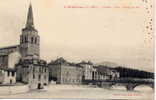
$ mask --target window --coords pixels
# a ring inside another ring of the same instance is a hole
[[[15,72],[12,72],[12,76],[16,75],[15,74]]]
[[[35,79],[35,74],[33,74],[33,79]]]
[[[33,66],[33,74],[35,72],[35,68]]]
[[[27,41],[27,37],[25,37],[25,44]]]
[[[39,72],[41,72],[41,66],[39,69]]]
[[[12,84],[12,80],[10,80],[10,84]]]
[[[35,44],[37,44],[37,36],[35,39]]]
[[[38,78],[40,82],[41,79],[41,75],[40,74]]]
[[[22,43],[24,43],[25,39],[24,41],[24,36],[22,36]]]
[[[33,43],[33,37],[31,37],[31,43]]]
[[[7,70],[8,76],[10,76],[10,72],[8,71]]]

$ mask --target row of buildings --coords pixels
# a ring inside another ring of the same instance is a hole
[[[67,61],[61,57],[55,60],[48,63],[40,58],[40,35],[39,37],[38,32],[35,28],[33,19],[33,15],[32,6],[30,5],[29,7],[26,25],[22,30],[22,34],[20,36],[20,41],[19,45],[10,46],[8,47],[0,48],[0,85],[13,85],[18,82],[21,82],[25,84],[29,84],[30,89],[31,88],[42,88],[46,85],[48,85],[50,81],[54,81],[58,84],[82,84],[87,80],[92,80],[90,81],[99,80],[114,80],[118,78],[119,78],[119,73],[116,71],[107,67],[104,67],[96,66],[92,63],[83,61],[79,63],[71,63]]]
[[[102,66],[97,66],[92,63],[88,61],[88,62],[83,61],[79,63],[71,63],[67,61],[61,57],[55,60],[56,61],[52,61],[48,64],[49,72],[49,80],[56,81],[56,83],[61,84],[82,84],[86,81],[107,80],[115,80],[119,78],[119,73],[115,70],[112,69],[108,67]],[[102,67],[102,71],[101,69]]]
[[[83,61],[77,64],[68,62],[62,58],[62,57],[55,60],[56,61],[51,61],[48,65],[46,61],[34,58],[31,58],[27,57],[29,58],[20,59],[18,63],[16,65],[15,63],[15,68],[1,68],[0,71],[0,84],[11,85],[15,84],[17,82],[21,82],[26,84],[30,84],[30,88],[43,88],[44,85],[48,85],[50,83],[48,82],[55,81],[57,85],[58,84],[84,84],[86,80],[87,81],[90,80],[90,81],[103,80],[115,80],[119,78],[119,74],[117,71],[104,66],[96,66],[92,63]]]

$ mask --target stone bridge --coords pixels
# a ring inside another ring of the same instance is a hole
[[[142,85],[145,85],[151,87],[153,90],[154,88],[154,79],[136,79],[129,78],[125,79],[121,79],[116,81],[115,84],[120,85],[121,85],[125,86],[127,90],[131,91],[135,89],[135,87]]]
[[[115,85],[116,86],[125,86],[125,87],[128,91],[132,91],[136,88],[135,87],[142,85],[145,85],[151,87],[154,91],[154,79],[141,79],[127,78],[121,78],[123,79],[113,80],[87,80],[86,83],[88,83],[99,86],[100,87],[110,88]]]
[[[146,85],[152,88],[153,90],[154,88],[154,84],[150,83],[149,84],[145,84],[141,83],[143,84],[137,83],[132,84],[134,83],[129,83],[131,84],[126,84],[125,86],[128,91],[132,91],[136,88],[135,87],[142,85]]]

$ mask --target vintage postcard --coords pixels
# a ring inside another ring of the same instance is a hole
[[[107,100],[113,99],[140,100],[154,100],[154,21],[154,0],[1,0],[0,3],[0,68],[0,99],[23,99],[44,99],[79,99],[98,100],[102,99]]]

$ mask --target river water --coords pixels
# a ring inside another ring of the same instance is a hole
[[[63,99],[61,98],[67,99],[72,98],[72,100],[75,99],[95,99],[93,100],[98,99],[124,99],[146,100],[153,100],[154,92],[154,90],[147,86],[140,86],[136,87],[134,91],[128,91],[122,86],[118,86],[114,87],[111,89],[107,89],[95,87],[84,86],[80,85],[79,86],[75,85],[50,85],[45,88],[46,89],[40,90],[35,90],[24,93],[15,94],[12,92],[11,94],[7,95],[0,95],[0,98],[48,98],[59,99],[57,98]],[[15,91],[17,90],[12,90]],[[0,92],[2,92],[1,90]]]

